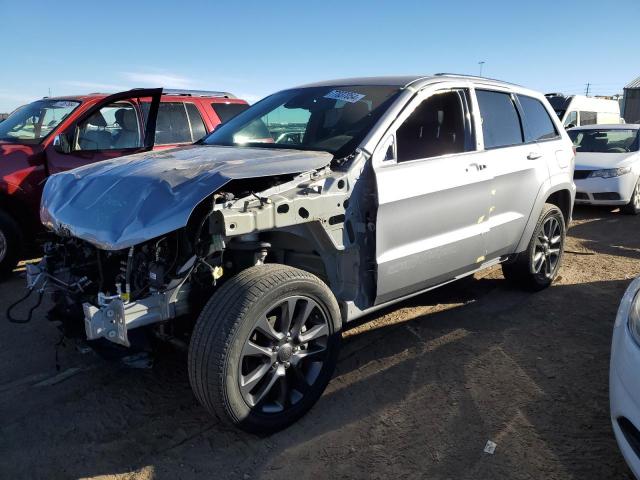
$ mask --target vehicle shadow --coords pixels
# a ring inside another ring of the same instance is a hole
[[[355,354],[343,359],[332,387],[311,414],[284,436],[285,440],[279,445],[283,454],[266,456],[264,465],[253,471],[263,479],[290,474],[304,469],[304,451],[311,446],[333,445],[326,457],[326,477],[348,476],[342,465],[353,462],[352,453],[369,452],[362,461],[355,458],[361,476],[375,478],[383,471],[410,478],[526,478],[538,466],[547,470],[552,463],[554,471],[540,470],[540,474],[565,478],[621,478],[628,473],[621,460],[611,431],[608,410],[608,365],[610,337],[618,301],[628,281],[597,282],[579,285],[560,285],[534,296],[513,289],[496,280],[480,280],[498,286],[483,297],[452,310],[423,315],[405,323],[358,335],[349,341],[360,345]],[[482,450],[488,438],[499,444],[500,456],[488,459]],[[604,301],[587,313],[581,306],[594,294]],[[427,295],[421,300],[430,303]]]
[[[574,223],[570,229],[570,235],[576,239],[585,247],[593,252],[619,256],[634,259],[640,259],[640,216],[626,215],[620,212],[618,208],[606,207],[579,206],[574,209]],[[612,243],[612,237],[617,240]]]
[[[283,432],[261,438],[223,427],[199,406],[190,391],[184,356],[166,355],[150,371],[124,370],[101,363],[98,368],[38,394],[43,397],[22,410],[15,410],[0,423],[0,472],[20,478],[61,478],[124,474],[134,471],[147,478],[280,478],[292,475],[303,478],[386,478],[390,475],[409,478],[526,478],[539,467],[540,477],[623,478],[627,474],[612,435],[608,415],[608,362],[611,332],[617,304],[628,282],[623,280],[558,285],[534,295],[512,288],[502,278],[485,278],[423,294],[377,315],[347,334],[336,374],[323,397],[307,416]],[[488,438],[498,443],[496,456],[481,452]],[[20,402],[23,398],[18,394],[6,401]],[[22,395],[33,395],[33,388]]]

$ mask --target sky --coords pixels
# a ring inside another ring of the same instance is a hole
[[[357,76],[434,73],[439,72],[478,74],[482,60],[484,75],[516,83],[544,92],[584,93],[587,82],[593,95],[622,93],[622,87],[640,74],[640,57],[637,53],[637,20],[640,16],[640,0],[579,1],[571,0],[499,1],[484,0],[430,1],[325,0],[321,1],[172,1],[156,0],[66,1],[0,0],[0,31],[2,58],[0,66],[0,112],[6,112],[42,96],[79,94],[100,91],[113,92],[135,87],[162,86],[168,88],[224,90],[253,102],[277,90],[319,80]]]

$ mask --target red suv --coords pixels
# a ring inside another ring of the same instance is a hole
[[[246,102],[224,92],[162,90],[164,89],[136,89],[111,95],[100,94],[42,99],[19,108],[0,124],[0,274],[10,271],[21,257],[24,245],[29,245],[41,229],[38,212],[43,185],[49,175],[98,161],[155,149],[164,149],[196,142],[219,125],[248,107]]]

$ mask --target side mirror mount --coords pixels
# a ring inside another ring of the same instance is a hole
[[[396,150],[395,139],[393,134],[391,134],[382,141],[375,150],[373,156],[374,161],[379,164],[388,163],[393,163],[396,159]]]
[[[568,129],[576,127],[576,125],[572,123],[570,123],[566,125],[565,128],[566,129]]]
[[[389,144],[385,153],[385,157],[384,157],[383,161],[391,161],[395,160],[395,153],[394,144],[392,143],[390,144]]]
[[[62,154],[67,154],[71,153],[71,144],[67,135],[62,133],[55,136],[53,142],[53,146],[55,151]]]

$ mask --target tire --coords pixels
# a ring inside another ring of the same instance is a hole
[[[189,348],[189,379],[196,397],[205,408],[223,422],[253,433],[271,433],[285,428],[303,416],[317,401],[329,382],[335,367],[340,344],[341,316],[336,300],[327,285],[310,273],[286,266],[273,264],[251,267],[227,281],[210,299],[197,320]],[[293,311],[291,322],[287,321],[287,310]],[[291,336],[281,337],[283,331],[291,332]]]
[[[22,236],[19,227],[12,217],[0,210],[0,276],[4,276],[10,273],[16,266],[22,254]]]
[[[534,291],[539,291],[550,286],[557,275],[562,261],[566,234],[566,227],[563,214],[557,206],[550,204],[545,204],[535,228],[531,239],[526,250],[518,254],[514,260],[502,265],[503,274],[507,280],[512,281]],[[548,239],[549,231],[552,231],[551,240]]]
[[[640,212],[640,178],[636,184],[629,203],[625,205],[621,208],[621,212],[626,214],[633,215],[638,215]]]

